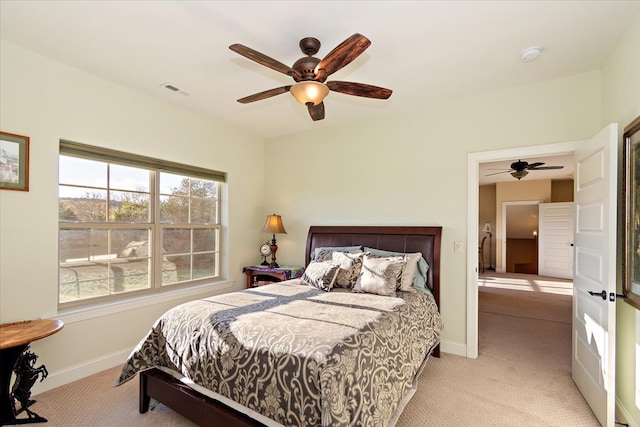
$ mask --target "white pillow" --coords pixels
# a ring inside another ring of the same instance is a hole
[[[328,261],[321,262],[313,261],[307,266],[301,278],[301,283],[310,286],[320,289],[324,291],[329,291],[333,286],[339,270],[339,265]]]
[[[418,252],[416,253],[408,253],[404,255],[404,259],[405,263],[403,268],[400,286],[400,290],[405,291],[413,291],[413,286],[414,280],[416,276],[418,268],[418,262],[422,257],[422,253]]]
[[[376,294],[386,296],[394,296],[403,267],[405,263],[404,256],[380,257],[369,256],[366,252],[363,258],[363,264],[360,275],[354,288],[354,292],[360,292]]]

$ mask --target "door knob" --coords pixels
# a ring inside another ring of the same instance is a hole
[[[607,292],[604,290],[600,291],[602,292],[597,292],[589,291],[588,293],[592,296],[598,296],[605,300],[607,299]]]

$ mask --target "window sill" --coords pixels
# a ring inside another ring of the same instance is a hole
[[[49,317],[62,321],[67,324],[93,319],[139,308],[162,303],[178,299],[205,294],[218,293],[224,293],[235,289],[235,281],[224,280],[212,283],[169,291],[122,300],[90,306],[59,311],[57,315]]]

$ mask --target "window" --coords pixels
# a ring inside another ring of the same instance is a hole
[[[65,141],[61,141],[59,161],[59,304],[64,306],[144,292],[151,292],[173,287],[207,282],[220,277],[220,234],[221,228],[220,189],[227,176],[223,173]]]

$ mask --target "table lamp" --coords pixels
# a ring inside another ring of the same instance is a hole
[[[275,234],[287,234],[287,233],[283,225],[282,220],[280,215],[273,214],[267,216],[266,221],[262,230],[263,233],[270,233],[273,235],[270,247],[271,251],[271,262],[268,267],[277,268],[280,266],[276,262],[276,253],[278,248],[275,236]]]

